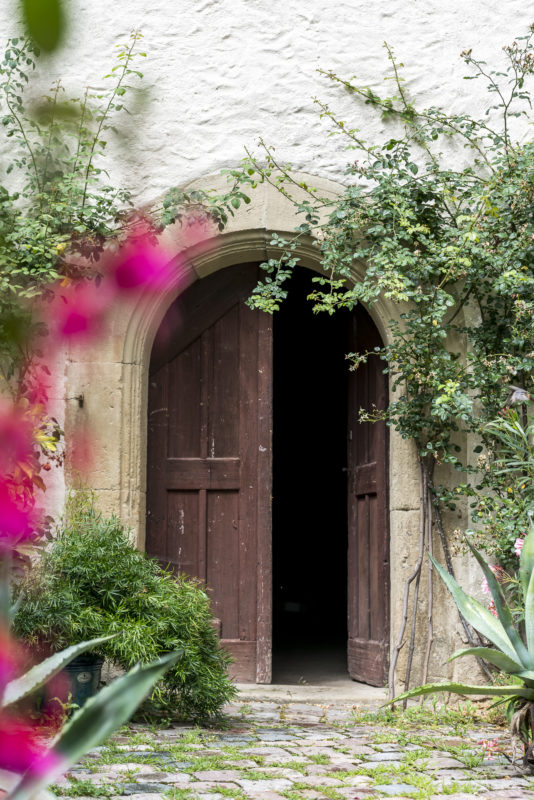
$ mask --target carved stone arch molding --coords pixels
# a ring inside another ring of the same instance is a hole
[[[152,344],[159,325],[171,304],[188,286],[218,270],[249,262],[260,262],[278,254],[279,250],[269,245],[272,232],[290,235],[301,221],[290,202],[269,185],[262,185],[253,191],[251,204],[238,209],[224,233],[210,241],[189,245],[184,251],[183,232],[179,226],[168,228],[162,236],[162,243],[177,260],[174,283],[162,294],[142,293],[116,307],[105,338],[90,351],[71,351],[66,366],[67,397],[83,394],[84,402],[82,409],[77,403],[67,402],[65,426],[67,435],[76,428],[96,437],[95,455],[85,481],[97,492],[103,510],[117,513],[132,532],[139,547],[144,548],[145,528],[148,373]],[[391,572],[390,608],[400,608],[405,577],[416,556],[416,532],[418,525],[419,491],[416,455],[411,444],[392,431],[389,440],[389,503],[390,563],[396,566]],[[400,317],[394,303],[381,299],[368,310],[384,342],[389,342],[389,321]],[[297,254],[303,266],[320,272],[319,250],[310,239],[299,246]],[[344,188],[339,184],[309,175],[298,177],[316,187],[319,194],[335,197]],[[218,177],[201,180],[196,186],[224,188],[224,181]],[[355,281],[364,269],[363,263],[355,267]],[[395,619],[392,619],[391,638],[396,639]]]

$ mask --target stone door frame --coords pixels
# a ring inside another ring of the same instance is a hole
[[[223,234],[197,243],[184,240],[184,231],[177,225],[167,228],[160,239],[176,264],[173,282],[163,294],[141,293],[118,306],[114,312],[106,338],[90,352],[73,349],[68,355],[66,367],[67,395],[65,421],[66,438],[73,429],[96,432],[95,458],[86,477],[86,483],[97,493],[103,511],[116,513],[131,530],[138,547],[144,550],[146,485],[148,372],[153,338],[169,306],[188,286],[217,270],[247,262],[261,262],[280,255],[278,248],[270,246],[272,231],[289,237],[301,221],[292,204],[269,185],[262,185],[252,192],[252,203],[239,209]],[[415,554],[416,544],[412,532],[418,530],[419,484],[415,447],[392,430],[389,443],[389,503],[390,563],[396,566],[391,572],[390,609],[401,606],[405,578]],[[385,343],[390,341],[388,326],[390,320],[399,320],[398,307],[382,298],[367,309]],[[296,253],[302,266],[320,272],[320,250],[310,238],[300,243]],[[319,195],[336,197],[344,187],[331,181],[303,174],[295,174],[296,180],[315,186]],[[211,187],[225,191],[225,180],[218,176],[200,181],[187,189]],[[364,273],[365,264],[355,264],[354,281]],[[71,400],[80,394],[84,396],[84,407]],[[398,635],[392,619],[391,642]]]

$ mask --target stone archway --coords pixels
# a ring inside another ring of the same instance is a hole
[[[98,494],[102,508],[117,513],[132,530],[139,547],[144,548],[145,534],[148,370],[154,336],[167,310],[179,294],[192,284],[225,267],[250,262],[261,262],[279,253],[269,245],[272,231],[289,236],[299,221],[292,205],[271,187],[265,185],[258,188],[250,206],[240,209],[224,233],[212,241],[189,245],[184,254],[182,234],[177,226],[164,231],[163,242],[171,252],[182,253],[173,284],[162,297],[143,293],[117,309],[110,326],[109,335],[96,354],[71,353],[67,369],[68,396],[84,395],[84,408],[69,402],[66,415],[66,429],[83,421],[85,427],[95,430],[100,441],[96,459],[87,476],[87,482]],[[391,608],[401,604],[404,576],[407,571],[413,547],[408,531],[417,526],[419,491],[415,453],[409,442],[404,441],[393,432],[390,438],[389,449],[391,563],[396,564],[391,583]],[[397,309],[385,300],[380,300],[369,311],[382,339],[388,342],[388,322],[398,318]],[[301,243],[297,253],[303,266],[320,271],[319,249],[309,240]],[[332,182],[306,176],[322,194],[334,196],[343,188]],[[358,272],[365,265],[356,265],[355,280]],[[208,182],[214,186],[219,178]]]

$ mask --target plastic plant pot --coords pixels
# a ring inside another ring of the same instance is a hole
[[[70,685],[69,690],[71,694],[73,703],[80,707],[84,705],[88,698],[94,695],[98,690],[101,678],[101,672],[104,659],[100,656],[89,654],[82,654],[71,661],[65,668],[65,672],[69,679]]]

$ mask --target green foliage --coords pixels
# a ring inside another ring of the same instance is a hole
[[[516,730],[525,745],[525,758],[532,759],[532,741],[534,733],[531,716],[526,714],[534,705],[534,522],[532,522],[520,556],[521,598],[524,614],[524,633],[514,622],[512,612],[507,603],[501,587],[490,568],[476,549],[470,548],[482,569],[493,599],[495,615],[475,599],[465,594],[451,575],[433,560],[434,565],[451,594],[459,610],[467,621],[494,646],[463,649],[455,653],[450,659],[471,655],[476,655],[493,664],[501,671],[506,673],[517,681],[509,685],[476,686],[457,683],[427,684],[405,692],[398,697],[395,702],[418,696],[440,692],[450,692],[462,695],[486,695],[504,698],[507,702],[508,715],[511,719],[526,716],[526,720]]]
[[[129,103],[143,77],[137,63],[147,55],[141,49],[141,33],[134,32],[127,43],[118,46],[115,63],[105,78],[105,89],[98,92],[87,89],[82,98],[68,98],[60,80],[56,81],[47,95],[36,102],[33,82],[39,71],[39,51],[31,39],[9,39],[0,68],[1,125],[12,160],[5,167],[6,174],[13,173],[15,181],[2,177],[0,185],[0,367],[7,386],[15,374],[19,374],[19,382],[35,350],[41,350],[36,339],[47,331],[32,318],[27,302],[37,297],[47,299],[49,287],[60,279],[99,279],[99,261],[104,248],[123,240],[130,231],[134,211],[131,190],[112,183],[105,165],[109,140],[117,141],[128,131]],[[211,220],[220,231],[242,202],[251,202],[233,178],[226,193],[218,194],[212,190],[182,191],[170,188],[160,206],[151,208],[149,216],[155,234],[173,222],[185,224],[194,219]],[[11,185],[21,187],[15,191],[10,190]]]
[[[65,14],[62,0],[22,0],[22,6],[23,20],[29,35],[37,46],[48,52],[55,51],[63,39],[65,27]]]
[[[482,526],[483,535],[472,532],[473,540],[482,546],[502,568],[513,575],[517,572],[518,560],[514,550],[515,541],[528,530],[530,516],[534,511],[534,423],[524,425],[517,410],[510,409],[486,425],[485,438],[488,445],[486,452],[482,452],[482,446],[478,446],[479,456],[480,478],[478,484],[461,486],[461,490],[471,498],[472,520]]]
[[[138,662],[145,663],[177,649],[183,650],[183,656],[158,685],[152,699],[159,706],[184,716],[203,719],[215,714],[234,693],[226,672],[228,658],[219,648],[206,593],[195,583],[183,577],[176,578],[132,545],[120,522],[115,518],[105,518],[88,503],[71,508],[48,552],[44,553],[39,569],[33,571],[22,588],[22,601],[15,619],[15,632],[31,644],[58,648],[92,637],[117,634],[96,651],[128,669]]]
[[[534,351],[534,141],[528,131],[532,107],[529,83],[534,73],[533,25],[527,34],[503,49],[504,66],[492,69],[465,50],[462,56],[471,78],[487,83],[487,114],[481,119],[433,106],[421,109],[411,99],[392,49],[386,45],[391,74],[386,79],[395,92],[385,95],[328,71],[321,74],[388,123],[386,139],[370,143],[355,125],[341,119],[324,101],[316,100],[320,112],[350,151],[344,190],[336,197],[327,197],[294,176],[263,140],[261,158],[249,152],[237,180],[270,183],[292,203],[303,220],[292,237],[273,235],[270,244],[281,252],[262,265],[266,273],[248,301],[251,306],[273,314],[287,295],[287,281],[299,259],[299,246],[315,241],[323,272],[313,278],[317,288],[310,296],[315,311],[327,313],[388,299],[397,316],[388,322],[389,341],[371,352],[351,353],[354,370],[369,358],[381,358],[390,377],[390,403],[385,412],[370,411],[360,414],[361,421],[383,419],[403,437],[415,442],[422,485],[420,551],[431,548],[425,538],[436,522],[448,572],[454,572],[443,510],[471,500],[478,544],[499,558],[500,565],[514,571],[513,543],[525,530],[532,503],[532,452],[527,412],[533,389]],[[400,624],[389,676],[394,678],[398,655],[404,643],[406,621]],[[418,610],[415,602],[405,680],[408,687]],[[508,431],[499,416],[508,404],[515,402],[522,412],[507,417]],[[463,474],[451,490],[451,469],[442,474],[435,467],[449,464]],[[413,577],[418,588],[422,559],[405,585],[406,603]],[[474,453],[486,450],[486,462],[466,450],[465,441],[478,443]],[[430,621],[424,671],[428,668],[432,637]],[[473,645],[472,633],[462,618],[465,634]]]
[[[359,302],[370,306],[383,296],[399,304],[401,321],[390,323],[391,342],[371,353],[352,354],[355,366],[370,357],[381,357],[391,377],[391,388],[400,390],[386,412],[387,421],[403,436],[414,440],[431,476],[434,463],[448,462],[467,470],[468,454],[461,452],[453,433],[468,430],[484,434],[485,424],[505,405],[512,379],[519,386],[531,387],[534,361],[534,144],[530,139],[519,143],[512,140],[512,119],[531,110],[526,84],[534,69],[531,32],[504,50],[508,63],[503,71],[490,71],[468,51],[462,56],[475,77],[487,80],[492,104],[487,119],[477,120],[466,114],[450,115],[436,106],[419,111],[410,99],[391,48],[387,48],[396,94],[389,98],[330,73],[323,73],[356,99],[364,102],[394,124],[394,134],[379,144],[369,144],[356,128],[339,119],[328,106],[317,100],[322,116],[328,118],[353,154],[346,170],[348,184],[340,198],[324,198],[304,183],[296,183],[288,169],[276,161],[272,149],[264,144],[265,165],[249,153],[242,176],[270,182],[292,200],[303,217],[294,239],[273,236],[272,245],[280,247],[281,257],[262,264],[268,275],[256,288],[249,304],[272,313],[287,294],[285,283],[298,259],[297,250],[300,240],[315,235],[325,275],[314,277],[317,289],[311,296],[315,310],[330,313],[341,307],[353,308]],[[463,145],[465,165],[458,169],[454,145]],[[357,266],[364,263],[366,267],[354,283]],[[467,358],[461,355],[467,344]]]

